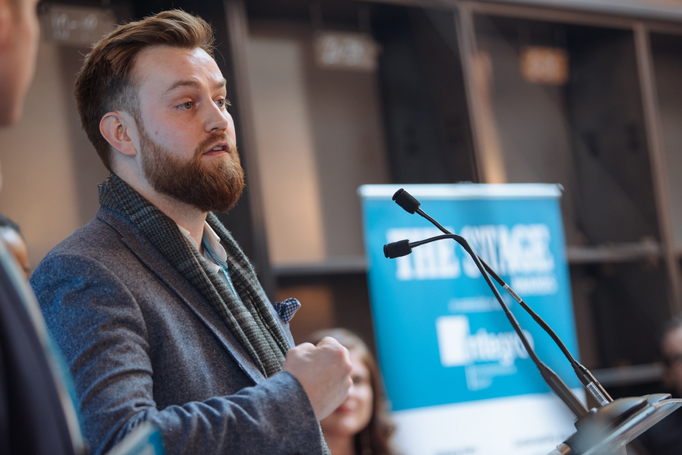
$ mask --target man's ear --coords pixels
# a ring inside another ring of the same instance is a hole
[[[137,155],[138,152],[136,142],[132,139],[137,137],[137,131],[135,123],[131,116],[119,111],[115,111],[107,113],[103,116],[100,122],[100,131],[103,136],[115,150],[126,156],[132,157]]]

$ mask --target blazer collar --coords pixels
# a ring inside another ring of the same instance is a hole
[[[149,243],[133,223],[121,215],[105,207],[99,207],[96,217],[118,232],[124,245],[164,283],[175,293],[178,297],[206,326],[216,337],[237,362],[244,372],[256,383],[260,383],[266,379],[236,338],[224,325],[220,317],[205,299],[165,258],[162,254]]]

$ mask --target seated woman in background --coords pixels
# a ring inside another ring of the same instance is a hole
[[[330,415],[320,422],[324,436],[332,455],[394,455],[395,453],[390,446],[389,440],[394,428],[387,415],[385,398],[377,364],[366,345],[358,336],[347,330],[339,329],[320,330],[312,334],[306,341],[316,344],[327,335],[334,338],[349,350],[352,367],[351,375],[353,384],[346,401]]]

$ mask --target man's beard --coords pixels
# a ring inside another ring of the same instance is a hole
[[[168,150],[154,142],[147,134],[141,122],[138,122],[142,152],[142,166],[145,177],[153,189],[178,201],[194,206],[203,212],[214,211],[226,212],[236,204],[244,188],[244,176],[234,141],[225,133],[215,133],[196,148],[193,156],[189,161],[185,162],[173,156]],[[229,143],[231,159],[227,161],[220,159],[211,164],[202,163],[202,155],[209,146],[219,141]]]

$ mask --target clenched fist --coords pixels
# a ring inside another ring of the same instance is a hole
[[[324,337],[316,346],[310,343],[303,343],[288,351],[283,369],[295,376],[302,385],[307,394],[318,421],[323,419],[333,412],[345,399],[352,384],[350,373],[352,367],[347,349],[334,339],[330,337]]]

